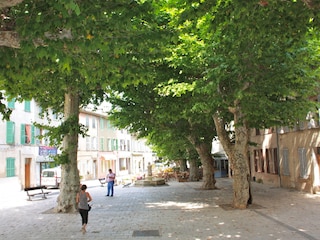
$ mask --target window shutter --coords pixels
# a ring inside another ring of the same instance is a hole
[[[26,135],[25,128],[25,124],[21,124],[20,135],[20,140],[21,144],[25,144]]]
[[[298,150],[299,154],[300,166],[300,177],[305,179],[308,178],[308,173],[307,175],[308,170],[307,167],[306,150],[303,148],[299,148]]]
[[[15,159],[10,157],[11,158],[7,158],[6,161],[6,177],[11,177],[15,176]]]
[[[100,129],[104,129],[104,119],[102,118],[100,118]]]
[[[34,145],[35,143],[35,126],[32,125],[31,128],[31,144]]]
[[[15,133],[15,126],[14,122],[8,121],[6,124],[6,143],[9,144],[14,144],[15,138],[14,139]]]
[[[14,109],[15,107],[15,99],[13,99],[9,101],[7,105],[9,107],[7,108]]]
[[[290,174],[289,163],[289,150],[287,149],[283,149],[283,174],[287,176],[291,175]]]
[[[27,100],[25,100],[24,104],[25,102],[25,111],[27,112],[31,112],[31,102]]]

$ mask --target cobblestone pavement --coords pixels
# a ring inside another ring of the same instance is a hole
[[[231,208],[232,196],[232,179],[217,179],[217,186],[220,190],[200,190],[201,182],[180,182],[170,181],[167,186],[151,187],[129,187],[115,186],[115,197],[106,197],[106,187],[101,187],[98,180],[85,182],[93,198],[93,207],[89,214],[89,221],[86,234],[81,232],[81,219],[79,214],[57,214],[50,211],[55,205],[59,190],[53,188],[47,199],[41,200],[27,201],[27,194],[22,191],[7,192],[0,200],[0,239],[5,240],[58,239],[56,240],[73,239],[104,240],[108,239],[119,240],[130,239],[139,240],[160,239],[193,240],[226,239],[320,239],[319,215],[320,203],[320,196],[308,194],[291,190],[271,187],[265,184],[253,183],[253,203],[247,210],[236,210]],[[0,180],[0,186],[4,185]]]

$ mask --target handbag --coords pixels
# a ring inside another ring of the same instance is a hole
[[[88,211],[90,211],[92,207],[92,206],[88,204]]]

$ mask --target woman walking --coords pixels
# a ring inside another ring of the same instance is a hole
[[[79,212],[81,216],[82,220],[82,231],[85,232],[86,232],[86,226],[88,222],[88,215],[89,209],[88,202],[92,202],[92,198],[89,192],[86,192],[87,187],[86,185],[82,185],[81,187],[81,191],[78,193],[77,194],[76,201],[78,205]]]

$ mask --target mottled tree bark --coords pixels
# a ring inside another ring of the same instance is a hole
[[[24,1],[22,0],[0,0],[0,9],[2,8],[15,6],[16,5]]]
[[[188,170],[187,167],[187,160],[185,159],[180,159],[179,162],[180,167],[180,171],[184,172]]]
[[[72,132],[66,135],[63,140],[63,148],[66,152],[68,157],[68,162],[62,165],[62,174],[60,188],[60,194],[58,199],[57,212],[70,213],[77,211],[76,200],[76,195],[79,190],[80,181],[78,168],[77,163],[78,133],[76,131],[72,131]],[[73,118],[75,123],[73,123],[78,125],[79,119],[79,97],[77,92],[73,92],[69,87],[69,92],[65,95],[64,114],[65,120],[69,118]]]
[[[249,135],[247,127],[244,125],[235,127],[235,131],[236,139],[234,151],[233,170],[233,176],[234,180],[233,185],[234,194],[233,201],[233,207],[241,209],[247,208],[248,203],[251,203],[252,199],[250,195],[251,194],[250,187],[250,171],[248,161],[248,143]]]
[[[225,127],[226,123],[220,118],[218,112],[213,117],[218,135],[220,141],[228,157],[229,163],[232,170],[233,184],[233,207],[241,209],[247,208],[247,205],[252,203],[252,199],[250,181],[250,172],[248,158],[248,150],[249,130],[244,121],[241,125],[238,120],[240,119],[241,115],[240,109],[233,111],[235,123],[235,143],[231,143],[227,132]]]
[[[209,190],[210,189],[216,189],[215,182],[216,184],[216,182],[214,174],[214,160],[211,154],[211,141],[210,144],[203,142],[199,142],[199,143],[191,136],[189,136],[189,140],[194,146],[196,150],[199,155],[203,169],[203,183],[201,188]]]
[[[189,181],[199,181],[199,169],[197,165],[197,161],[193,159],[189,160],[189,162],[190,167],[189,170]]]
[[[20,46],[19,38],[17,33],[13,31],[0,31],[0,46],[8,47],[13,48],[19,48]]]

